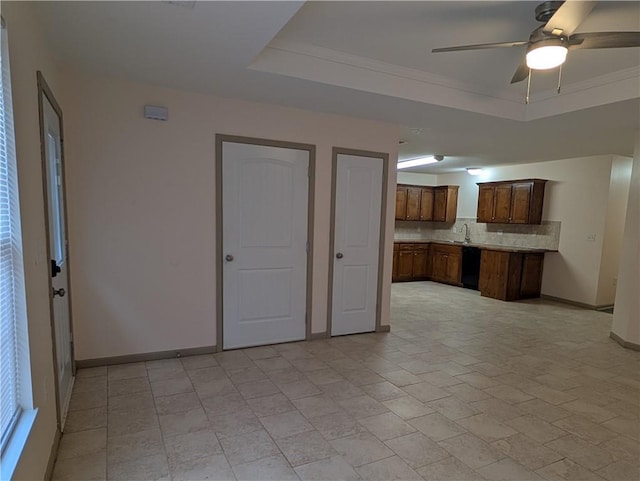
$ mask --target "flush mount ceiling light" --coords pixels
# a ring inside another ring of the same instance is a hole
[[[468,168],[466,169],[469,174],[475,176],[479,175],[483,172],[482,168]]]
[[[526,54],[526,64],[528,68],[535,70],[548,70],[562,65],[566,60],[568,49],[563,38],[554,38],[543,40],[530,45]]]
[[[425,165],[441,161],[444,157],[441,155],[436,155],[434,156],[428,156],[399,162],[397,165],[398,170]]]

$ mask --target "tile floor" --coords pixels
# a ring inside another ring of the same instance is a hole
[[[219,354],[79,370],[54,472],[53,480],[358,480],[600,480],[619,481],[640,479],[640,353],[623,349],[608,338],[611,315],[538,300],[510,304],[480,297],[476,292],[427,282],[392,285],[392,333],[369,334],[225,352]]]

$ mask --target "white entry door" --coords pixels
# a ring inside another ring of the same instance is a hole
[[[378,272],[382,202],[383,158],[337,154],[336,176],[333,275],[331,326],[331,335],[339,335],[374,331],[376,325],[378,282]]]
[[[74,381],[74,370],[69,297],[67,233],[65,219],[65,196],[60,119],[46,95],[42,95],[43,139],[47,208],[48,206],[48,226],[52,282],[53,332],[55,348],[59,416],[61,430],[63,427]]]
[[[222,236],[223,272],[223,349],[229,349],[306,339],[307,235],[308,221],[309,151],[227,142],[222,143],[222,171],[223,232]]]

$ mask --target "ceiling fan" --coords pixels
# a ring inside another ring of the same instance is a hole
[[[530,77],[531,70],[546,70],[561,66],[565,62],[568,50],[636,47],[640,47],[640,32],[631,31],[621,32],[607,32],[573,33],[595,6],[596,1],[567,0],[565,1],[546,1],[538,5],[535,10],[535,16],[536,20],[543,23],[530,34],[528,41],[521,41],[490,43],[432,49],[434,53],[483,49],[526,46],[526,53],[511,80],[512,85]]]

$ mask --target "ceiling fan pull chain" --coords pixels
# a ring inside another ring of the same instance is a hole
[[[557,94],[560,94],[561,89],[562,73],[562,63],[559,67],[559,73],[557,89]]]
[[[528,106],[530,99],[530,91],[531,81],[532,71],[529,67],[529,71],[527,79],[527,87],[525,99],[525,104],[527,104]]]

